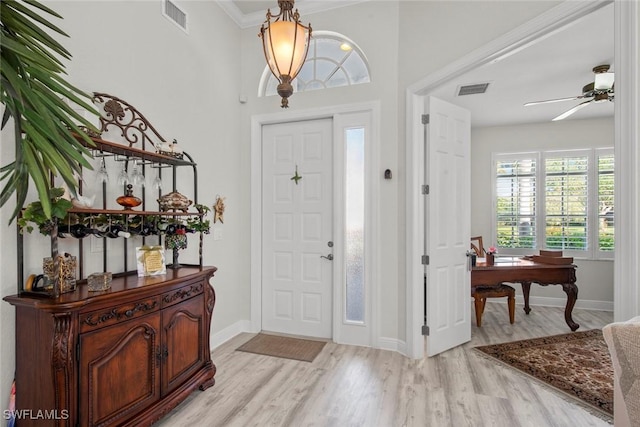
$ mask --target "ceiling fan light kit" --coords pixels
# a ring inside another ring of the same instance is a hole
[[[570,116],[576,112],[592,103],[600,103],[606,101],[614,102],[614,73],[609,71],[610,65],[604,64],[592,68],[595,75],[593,82],[589,83],[582,88],[582,94],[574,97],[561,98],[542,101],[528,102],[523,106],[530,106],[551,103],[573,100],[590,98],[552,119],[552,121],[557,121],[562,120]]]

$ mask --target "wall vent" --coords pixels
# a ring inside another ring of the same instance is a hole
[[[458,87],[457,96],[469,95],[474,94],[480,94],[485,93],[490,83],[481,83],[479,84],[475,84],[460,86]]]
[[[169,0],[164,0],[163,5],[163,15],[172,22],[178,26],[187,33],[187,14],[174,3]]]

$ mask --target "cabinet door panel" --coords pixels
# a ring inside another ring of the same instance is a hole
[[[160,398],[160,370],[158,360],[160,356],[160,313],[155,313],[133,320],[81,335],[80,340],[80,424],[87,426],[112,424],[119,420],[124,420]]]
[[[163,395],[169,393],[189,378],[192,373],[204,364],[204,334],[208,331],[205,326],[204,297],[202,294],[162,311],[163,329],[163,342],[168,353],[166,358],[163,362],[162,381],[162,387]]]

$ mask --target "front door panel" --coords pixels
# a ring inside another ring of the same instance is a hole
[[[263,194],[262,217],[263,223],[262,274],[262,329],[267,331],[326,338],[331,338],[332,261],[322,257],[332,253],[328,243],[332,238],[332,120],[325,119],[269,125],[263,126]]]

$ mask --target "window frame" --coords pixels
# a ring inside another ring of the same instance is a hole
[[[599,243],[599,176],[598,161],[600,157],[614,155],[614,171],[615,169],[615,156],[613,147],[594,148],[565,150],[547,150],[520,152],[493,152],[491,158],[491,169],[492,203],[491,210],[492,220],[491,239],[486,244],[497,245],[497,165],[497,161],[530,159],[536,161],[535,186],[535,248],[514,248],[498,247],[500,253],[507,255],[531,255],[541,249],[547,249],[546,244],[546,159],[554,157],[572,157],[583,156],[587,157],[587,250],[563,250],[564,255],[579,259],[600,260],[613,260],[615,256],[615,248],[611,251],[600,250]],[[543,189],[544,193],[540,195],[540,189]]]

